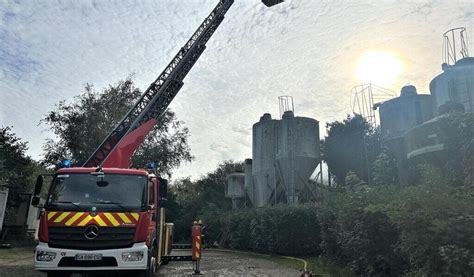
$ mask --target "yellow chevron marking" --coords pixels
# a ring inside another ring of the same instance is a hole
[[[57,214],[58,213],[54,211],[52,212],[48,212],[47,219],[50,220],[53,216]]]
[[[104,227],[102,226],[107,226],[107,225],[98,215],[93,218],[96,222],[97,222],[99,226]]]
[[[199,250],[200,248],[200,243],[198,242],[196,242],[196,249]]]
[[[63,212],[59,217],[54,220],[55,223],[59,223],[60,222],[70,214],[70,212]]]
[[[201,240],[201,236],[196,236],[197,240],[201,241],[199,240]]]
[[[104,213],[105,217],[111,222],[113,226],[118,226],[120,225],[118,221],[115,219],[111,213]]]
[[[88,215],[76,226],[84,226],[92,219],[94,218],[89,215]]]
[[[132,216],[137,222],[139,218],[139,214],[137,213],[131,213]]]
[[[196,258],[200,258],[200,256],[199,252],[196,252],[195,254]]]
[[[65,224],[66,226],[70,226],[80,217],[85,213],[82,212],[77,212],[74,216],[69,219]]]
[[[123,213],[117,213],[122,220],[126,223],[132,223],[128,217]]]

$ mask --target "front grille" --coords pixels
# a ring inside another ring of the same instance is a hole
[[[76,261],[74,257],[62,257],[58,265],[58,267],[115,267],[117,266],[117,262],[115,258],[113,257],[103,257],[103,259],[99,261]]]
[[[86,227],[48,227],[49,235],[49,247],[85,250],[98,250],[120,248],[127,248],[132,246],[135,230],[134,228],[114,227],[99,227],[98,236],[94,239],[90,240],[85,237],[84,234]]]

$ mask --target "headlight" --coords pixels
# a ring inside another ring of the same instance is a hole
[[[55,259],[56,255],[56,253],[55,252],[41,251],[37,251],[36,254],[36,259],[37,261],[50,262]]]
[[[122,253],[122,260],[126,262],[132,262],[139,261],[143,260],[144,254],[142,251],[135,251],[131,252],[126,252]]]

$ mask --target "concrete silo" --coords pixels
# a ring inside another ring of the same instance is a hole
[[[275,159],[277,139],[280,127],[279,121],[272,119],[270,114],[266,113],[261,117],[259,122],[255,123],[253,127],[252,156],[252,165],[253,203],[254,207],[263,207],[275,201],[276,185]]]
[[[244,185],[245,181],[245,174],[241,172],[234,172],[236,173],[229,174],[227,177],[227,182],[225,186],[225,197],[228,198],[232,199],[233,209],[238,209],[242,207],[245,199],[245,189]]]
[[[463,111],[467,112],[474,113],[474,57],[466,57],[457,61],[452,65],[443,64],[443,72],[432,80],[430,84],[430,90],[433,100],[434,111],[436,115],[445,113],[447,109],[449,110],[453,105],[458,104],[458,106],[462,106]]]
[[[298,203],[300,193],[307,184],[307,182],[320,161],[319,136],[319,123],[314,119],[303,117],[295,117],[292,111],[286,111],[282,117],[277,144],[276,161],[276,166],[279,179],[282,186],[285,192],[287,203]]]

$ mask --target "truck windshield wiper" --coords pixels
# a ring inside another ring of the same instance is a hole
[[[58,203],[65,204],[72,204],[77,207],[80,207],[80,202],[76,203],[75,203],[71,201],[56,201],[52,203],[49,205],[57,206]]]
[[[116,205],[126,211],[131,212],[132,210],[122,205],[122,203],[118,202],[111,201],[107,200],[99,200],[101,201],[96,201],[91,203],[98,204],[112,204]]]

